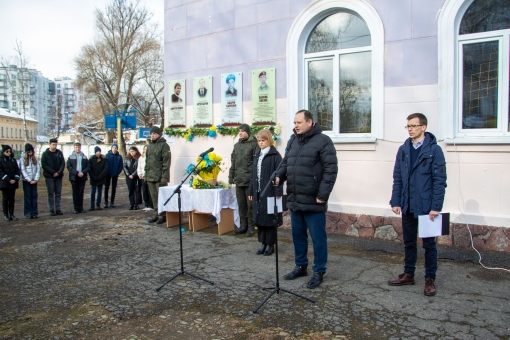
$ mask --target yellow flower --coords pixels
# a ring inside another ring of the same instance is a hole
[[[280,124],[277,124],[274,129],[274,131],[276,134],[280,134],[281,132],[281,128]]]
[[[217,130],[216,125],[215,127],[214,125],[210,127],[210,130],[215,131]]]

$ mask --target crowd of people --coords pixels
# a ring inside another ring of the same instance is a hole
[[[43,174],[47,190],[49,212],[50,216],[63,215],[61,204],[62,184],[64,175],[64,168],[67,168],[72,191],[74,214],[85,213],[84,201],[86,182],[90,184],[90,211],[115,208],[116,191],[119,175],[124,171],[128,190],[129,210],[138,210],[143,203],[146,212],[155,210],[146,175],[152,171],[145,169],[147,151],[154,153],[159,152],[159,148],[152,148],[151,144],[146,144],[141,154],[136,146],[131,146],[125,161],[118,151],[118,146],[115,142],[105,156],[99,146],[94,147],[94,154],[89,158],[82,152],[80,143],[74,143],[74,150],[66,160],[61,150],[58,149],[58,139],[50,139],[48,148],[42,153],[40,159],[36,156],[34,148],[30,143],[25,144],[25,149],[18,161],[14,156],[10,145],[2,145],[2,154],[0,158],[0,189],[3,195],[2,202],[4,217],[6,221],[19,220],[14,214],[15,194],[21,180],[24,196],[24,216],[31,219],[37,219],[39,214],[38,199],[38,182]],[[161,139],[161,131],[159,127],[152,127],[151,132],[151,138],[153,142]],[[149,222],[163,223],[167,220],[158,216],[157,220],[149,219]],[[167,162],[167,174],[170,164],[170,152],[167,144],[168,151]],[[102,209],[101,202],[104,186],[104,204]],[[150,179],[154,181],[159,180],[153,175]],[[162,174],[165,168],[159,167]],[[165,184],[169,181],[167,176]]]

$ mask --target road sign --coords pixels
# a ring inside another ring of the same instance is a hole
[[[139,138],[150,138],[150,128],[140,128],[139,131]]]
[[[105,128],[117,128],[117,119],[121,118],[121,129],[136,129],[136,110],[132,109],[130,110],[109,110],[107,114],[105,114]]]

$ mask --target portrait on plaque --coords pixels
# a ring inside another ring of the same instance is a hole
[[[275,95],[276,91],[275,80],[275,68],[268,68],[264,69],[252,70],[252,121],[254,125],[272,125],[276,124],[276,100]]]
[[[210,127],[213,123],[213,119],[212,110],[213,106],[212,97],[212,76],[204,76],[200,77],[195,77],[193,80],[193,126],[200,127]]]
[[[168,98],[171,100],[168,100],[169,104],[168,105],[167,116],[165,117],[165,121],[169,127],[177,128],[178,127],[186,127],[185,100],[185,87],[186,79],[180,79],[178,80],[172,80],[168,82]]]
[[[242,123],[243,89],[242,72],[236,72],[234,73],[221,74],[221,109],[222,107],[221,116],[221,124],[225,126],[238,126]]]

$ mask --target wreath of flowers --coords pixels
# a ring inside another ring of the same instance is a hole
[[[218,134],[226,136],[230,136],[234,138],[238,135],[239,127],[228,127],[221,125],[213,125],[208,128],[204,128],[190,127],[186,129],[178,128],[172,128],[168,127],[164,129],[164,133],[169,136],[179,137],[183,138],[187,141],[193,141],[195,136],[204,137],[208,137],[215,138]],[[264,129],[269,130],[272,134],[275,141],[277,141],[280,137],[281,131],[281,127],[279,123],[275,125],[254,125],[250,126],[251,134],[255,134]]]

